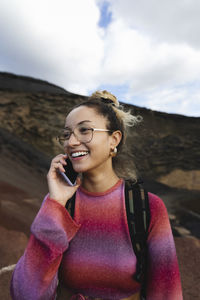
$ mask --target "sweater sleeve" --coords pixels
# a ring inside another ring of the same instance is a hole
[[[151,220],[149,228],[148,241],[148,263],[147,286],[147,300],[183,300],[182,294],[180,277],[178,263],[177,259],[175,246],[170,224],[167,211],[165,206],[163,202],[160,198],[153,194],[149,193],[149,202],[150,206]]]
[[[13,300],[51,300],[55,299],[58,278],[57,275],[62,258],[63,252],[67,250],[69,243],[73,238],[81,225],[76,223],[71,217],[66,209],[56,201],[47,196],[41,207],[31,227],[31,235],[23,256],[19,260],[14,270],[11,282],[11,295]]]

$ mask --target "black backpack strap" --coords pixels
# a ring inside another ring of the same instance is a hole
[[[133,249],[137,259],[136,273],[134,279],[142,284],[141,294],[144,295],[146,290],[145,286],[146,280],[147,256],[147,243],[148,229],[150,221],[150,213],[149,206],[148,195],[147,191],[143,188],[141,180],[135,183],[131,181],[125,181],[125,194],[126,208],[128,223],[129,230]]]
[[[75,203],[76,192],[67,202],[65,206],[72,218],[73,218],[74,215]]]

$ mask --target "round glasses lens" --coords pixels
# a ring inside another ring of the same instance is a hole
[[[74,129],[74,133],[77,138],[80,142],[87,143],[91,141],[93,136],[93,132],[92,128],[85,125],[80,125],[78,126]]]
[[[59,143],[63,146],[66,141],[70,138],[71,132],[68,130],[62,130],[59,135],[58,137]]]

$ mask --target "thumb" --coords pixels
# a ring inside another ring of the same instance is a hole
[[[74,186],[75,190],[76,191],[79,187],[81,184],[81,178],[78,176],[76,180],[76,185]]]
[[[77,190],[81,184],[81,179],[79,175],[76,180],[76,186],[75,184],[76,190]]]

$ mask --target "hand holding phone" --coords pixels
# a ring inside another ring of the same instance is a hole
[[[73,168],[72,164],[69,158],[66,159],[67,165],[63,166],[65,170],[65,172],[61,172],[60,170],[60,173],[68,184],[71,186],[75,186],[76,185],[76,181],[78,174]]]
[[[70,160],[66,160],[67,156],[67,154],[59,154],[53,158],[51,162],[50,168],[47,174],[47,180],[49,192],[49,198],[54,200],[61,204],[63,206],[65,206],[67,202],[73,195],[81,184],[80,179],[81,178],[77,177],[78,173],[73,170]],[[66,172],[64,172],[65,168],[64,168],[66,165]],[[59,173],[63,172],[64,176]],[[66,183],[65,185],[65,181],[66,179]]]

